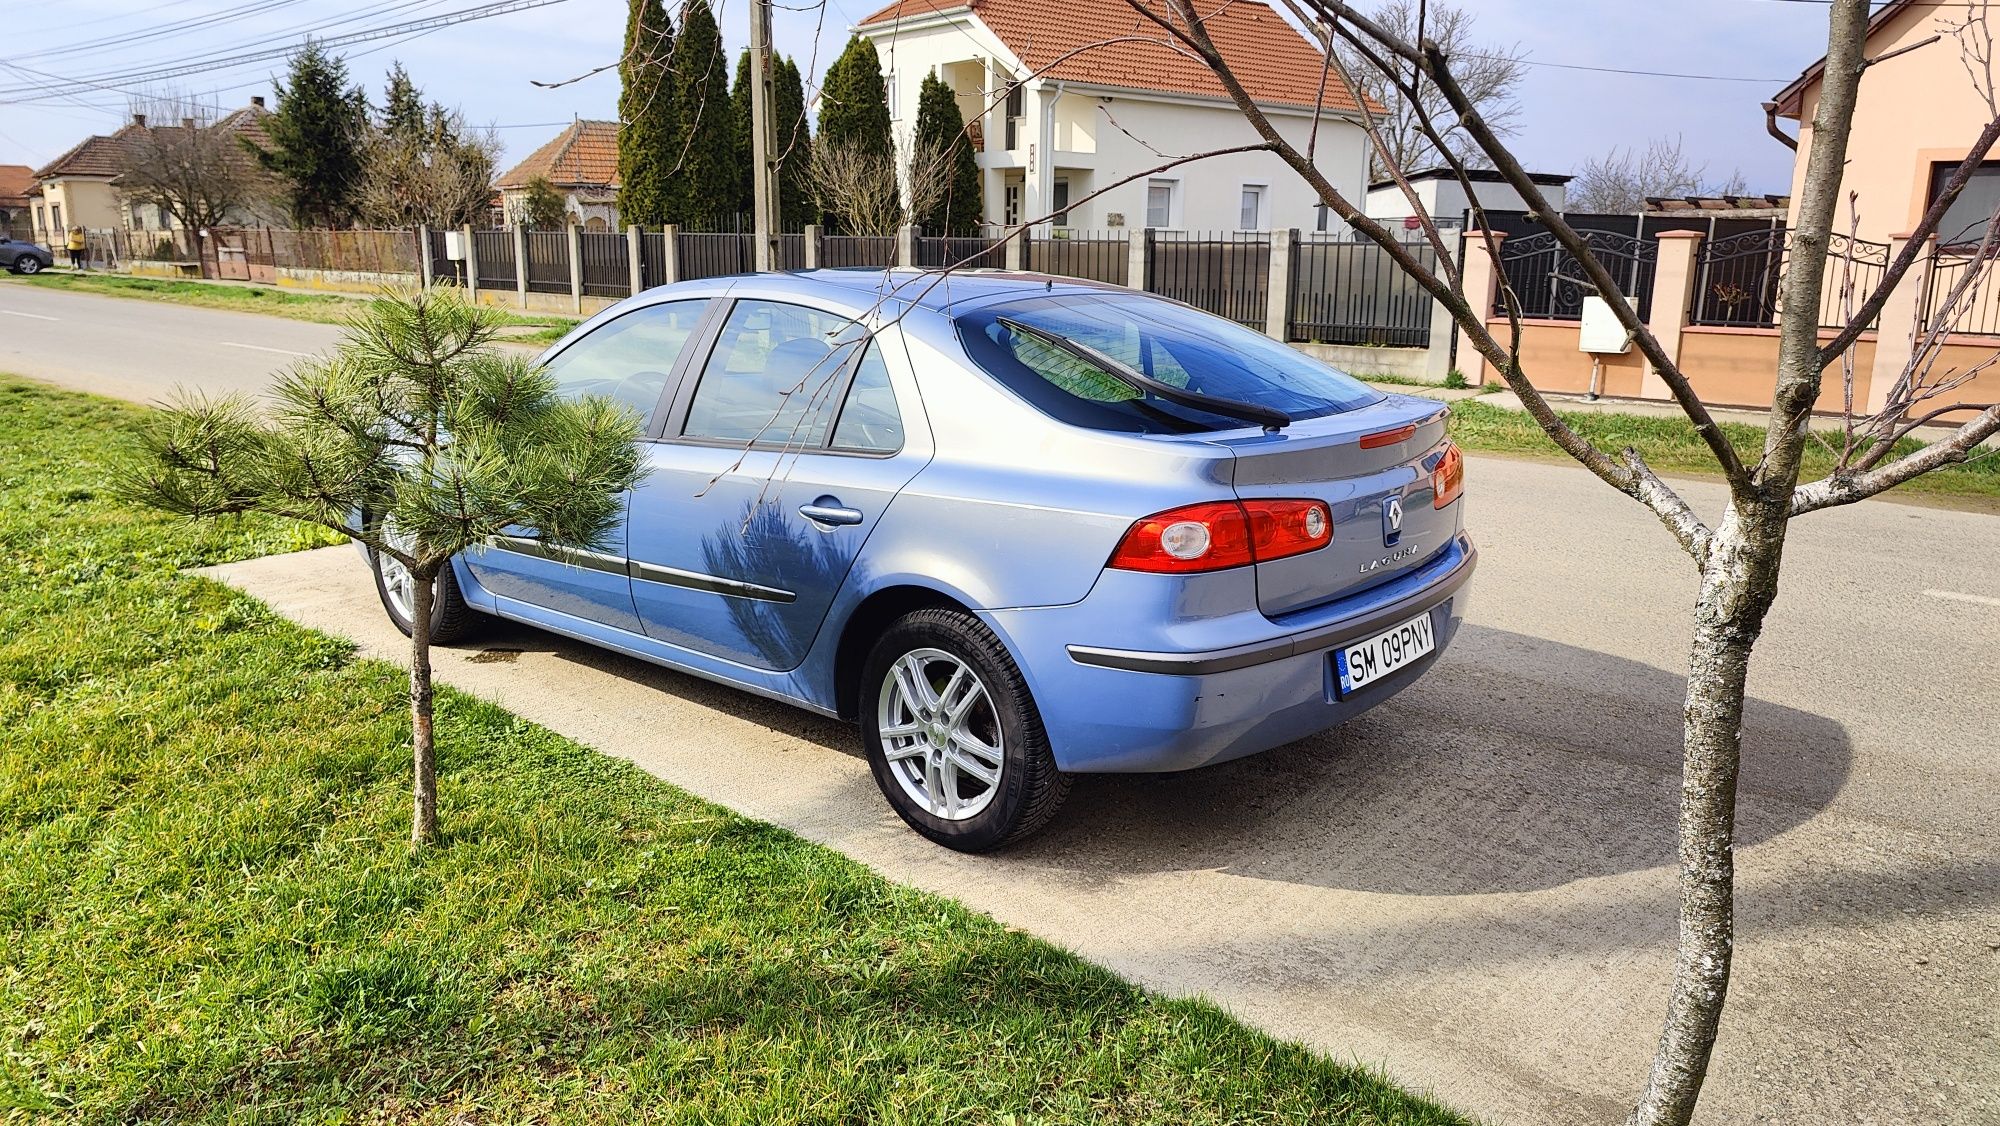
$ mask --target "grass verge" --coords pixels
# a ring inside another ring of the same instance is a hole
[[[1559,415],[1575,430],[1605,450],[1620,450],[1629,445],[1638,449],[1656,471],[1718,475],[1710,450],[1685,419],[1627,414],[1559,411]],[[1453,437],[1467,450],[1566,459],[1526,412],[1465,399],[1451,405]],[[1982,507],[2000,502],[2000,455],[1989,454],[1966,463],[1942,469],[1902,485],[1889,496],[1905,494],[1969,500]],[[1764,428],[1740,423],[1723,423],[1725,431],[1746,462],[1754,464],[1761,456]],[[1810,438],[1806,447],[1802,480],[1824,477],[1834,467],[1834,454]],[[1898,447],[1899,452],[1915,450],[1923,443],[1907,438]],[[1837,443],[1838,435],[1825,436]]]
[[[0,378],[0,1120],[334,1122],[338,1121],[811,1122],[1457,1123],[1461,1120],[1376,1078],[1243,1028],[1206,1004],[1165,1000],[949,901],[890,884],[836,854],[706,803],[473,698],[443,690],[439,706],[444,841],[417,856],[407,850],[405,678],[182,568],[306,545],[285,527],[254,520],[196,525],[126,508],[107,495],[108,458],[139,409]]]
[[[105,273],[46,272],[29,277],[4,278],[11,284],[272,315],[320,323],[341,323],[354,310],[356,297],[294,291],[278,287],[258,285],[229,285],[200,281],[142,277]],[[575,319],[549,315],[537,316],[494,310],[502,323],[510,328],[533,331],[509,332],[504,339],[514,342],[545,345],[559,339],[579,322]]]

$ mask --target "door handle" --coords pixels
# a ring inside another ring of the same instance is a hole
[[[841,506],[836,498],[822,497],[815,501],[801,506],[799,512],[809,519],[821,524],[839,526],[859,525],[864,518],[864,514],[857,509]]]

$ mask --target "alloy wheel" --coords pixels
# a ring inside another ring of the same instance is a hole
[[[998,715],[985,683],[968,664],[942,649],[924,648],[904,653],[889,668],[879,697],[877,721],[884,756],[893,776],[906,794],[934,817],[950,821],[970,820],[988,807],[998,793],[1005,761],[1004,744]]]

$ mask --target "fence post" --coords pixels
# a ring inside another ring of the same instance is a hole
[[[1446,380],[1453,365],[1457,328],[1456,321],[1448,307],[1442,302],[1432,299],[1428,343],[1425,359],[1423,378],[1427,381],[1441,384]],[[1465,258],[1464,249],[1465,243],[1460,244],[1460,260]]]
[[[1664,231],[1655,236],[1658,244],[1652,300],[1647,325],[1668,359],[1678,364],[1682,334],[1691,317],[1700,251],[1704,237],[1701,230]],[[1641,398],[1669,400],[1672,392],[1652,364],[1647,362],[1641,375]]]
[[[528,305],[528,266],[526,230],[524,224],[518,221],[512,225],[518,307],[526,309]]]
[[[667,224],[662,227],[664,250],[661,265],[662,284],[670,284],[680,280],[680,272],[678,264],[678,246],[679,224]]]
[[[1863,409],[1859,413],[1872,415],[1884,409],[1894,388],[1915,354],[1916,332],[1925,312],[1935,262],[1936,240],[1934,235],[1927,239],[1912,267],[1884,302],[1876,326],[1876,347]],[[1910,242],[1908,234],[1891,236],[1885,262],[1894,262]]]
[[[1499,287],[1500,269],[1486,243],[1487,233],[1475,229],[1466,232],[1462,276],[1464,297],[1475,313],[1483,319],[1490,318]],[[1465,378],[1475,386],[1486,382],[1483,354],[1479,352],[1471,334],[1461,329],[1458,334],[1457,351],[1459,367]],[[1490,234],[1494,252],[1504,245],[1505,233],[1496,231]]]
[[[1147,271],[1150,228],[1132,228],[1128,234],[1128,241],[1127,287],[1144,291],[1148,285]]]
[[[1265,322],[1265,334],[1281,342],[1288,341],[1293,248],[1300,233],[1295,229],[1275,229],[1270,232]]]
[[[896,265],[903,267],[914,267],[916,263],[915,246],[918,228],[911,224],[902,224],[897,231]]]
[[[567,250],[573,311],[580,315],[582,311],[582,273],[580,227],[572,222],[566,224]]]
[[[643,240],[640,227],[636,224],[629,224],[626,231],[629,272],[629,293],[634,296],[643,291]]]
[[[419,264],[420,286],[423,290],[429,290],[434,283],[429,224],[419,224],[417,231],[419,246]]]
[[[1003,266],[1007,271],[1020,272],[1025,268],[1027,258],[1025,241],[1029,236],[1027,229],[1019,226],[1002,227],[1002,236],[1005,240],[1003,247]]]
[[[462,241],[464,267],[466,272],[466,289],[468,297],[473,303],[477,303],[478,283],[477,259],[472,227],[469,223],[463,225],[460,230]]]
[[[810,224],[804,227],[803,240],[803,269],[814,270],[820,268],[821,239],[823,234],[822,224]]]

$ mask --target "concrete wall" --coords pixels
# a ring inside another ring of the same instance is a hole
[[[1404,347],[1370,347],[1296,342],[1290,345],[1303,353],[1348,373],[1363,378],[1378,375],[1388,375],[1410,379],[1430,380],[1427,368],[1429,349]]]

